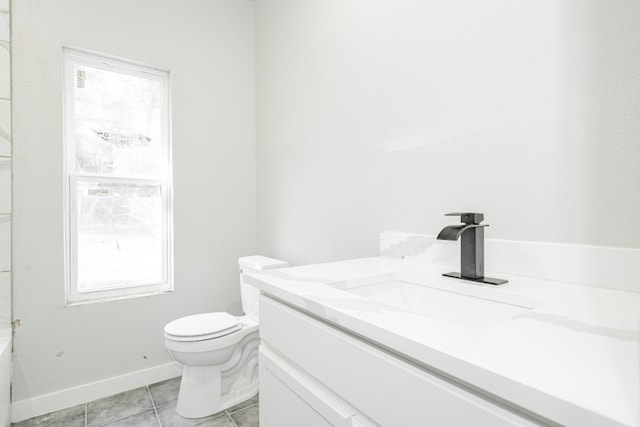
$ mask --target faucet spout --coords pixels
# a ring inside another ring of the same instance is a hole
[[[448,226],[441,230],[437,238],[439,240],[445,240],[454,241],[458,240],[461,235],[467,230],[472,229],[470,228],[485,227],[489,225],[471,224],[464,224],[462,225],[452,225]]]

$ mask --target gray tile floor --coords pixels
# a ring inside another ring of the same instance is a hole
[[[197,419],[185,419],[177,414],[176,408],[180,377],[136,389],[49,414],[12,424],[12,427],[144,427],[186,427],[190,426],[213,427],[258,427],[258,396],[221,412],[208,417]]]

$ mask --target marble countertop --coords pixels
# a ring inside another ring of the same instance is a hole
[[[617,425],[640,426],[640,294],[487,272],[487,276],[509,279],[509,283],[499,286],[484,285],[442,277],[451,267],[394,258],[375,257],[345,261],[288,268],[247,275],[247,282],[257,287],[263,292],[388,349],[413,362],[479,388],[496,397],[563,425]],[[490,300],[525,301],[524,308],[512,316],[479,322],[456,321],[456,309],[461,313],[460,320],[486,316],[470,306],[461,307],[444,299],[441,304],[450,314],[449,318],[435,314],[415,312],[345,291],[345,283],[361,281],[371,276],[391,273],[406,274],[423,278],[437,285]]]

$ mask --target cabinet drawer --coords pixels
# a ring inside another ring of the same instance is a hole
[[[516,426],[534,425],[531,421],[489,401],[376,348],[337,329],[263,295],[260,308],[260,334],[264,345],[274,350],[372,420],[383,426]]]
[[[263,345],[260,350],[260,425],[264,427],[277,427],[298,425],[308,427],[353,427],[352,421],[358,414],[348,405],[342,402],[323,387],[307,377]]]

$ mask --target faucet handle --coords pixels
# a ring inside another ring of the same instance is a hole
[[[452,213],[448,213],[444,216],[461,216],[461,221],[465,224],[477,224],[481,223],[484,219],[484,215],[482,213],[462,212],[456,212]]]

